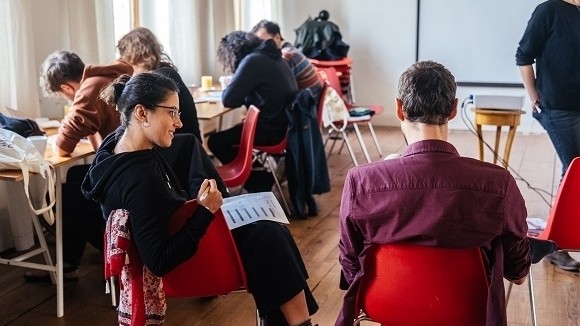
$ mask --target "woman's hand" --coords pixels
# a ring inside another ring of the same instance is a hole
[[[210,212],[215,213],[221,206],[223,202],[223,198],[221,192],[218,190],[216,182],[214,179],[205,179],[201,185],[197,196],[197,200],[198,204],[203,206],[207,208]]]

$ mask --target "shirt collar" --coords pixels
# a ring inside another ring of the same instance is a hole
[[[408,147],[403,154],[403,156],[409,156],[425,152],[442,152],[451,154],[459,156],[459,154],[455,147],[450,143],[445,141],[439,140],[423,140],[414,143],[408,146]]]

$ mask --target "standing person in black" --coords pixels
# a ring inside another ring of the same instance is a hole
[[[580,102],[578,98],[580,91],[580,0],[549,0],[538,5],[532,14],[525,31],[519,43],[516,54],[516,63],[519,67],[523,83],[530,99],[533,117],[539,122],[546,131],[562,164],[562,178],[573,158],[580,156]],[[562,269],[570,271],[580,271],[580,263],[563,251],[557,251],[547,257],[551,263]]]
[[[222,100],[224,106],[233,108],[254,105],[261,110],[253,144],[262,146],[278,144],[287,135],[288,121],[285,110],[287,106],[291,104],[298,91],[298,87],[294,76],[290,68],[283,58],[280,50],[273,40],[262,40],[253,34],[241,31],[236,31],[227,35],[222,39],[218,48],[218,60],[223,66],[225,71],[233,74],[233,79],[227,88],[223,91]],[[233,161],[236,156],[241,137],[242,123],[229,129],[211,135],[208,140],[208,147],[215,156],[223,164]]]

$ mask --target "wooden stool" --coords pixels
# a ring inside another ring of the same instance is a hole
[[[496,109],[476,108],[471,110],[475,113],[475,122],[479,143],[479,159],[483,161],[484,160],[483,149],[482,125],[490,125],[497,126],[496,132],[493,163],[497,164],[499,144],[502,126],[509,126],[509,130],[505,146],[502,165],[507,168],[509,160],[512,143],[515,136],[516,128],[520,123],[520,118],[522,114],[525,114],[525,111],[519,110],[504,110]]]

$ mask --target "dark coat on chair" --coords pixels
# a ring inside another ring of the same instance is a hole
[[[297,216],[302,218],[317,215],[317,206],[312,194],[320,194],[330,191],[329,173],[322,139],[317,118],[317,99],[308,88],[298,93],[292,105],[286,109],[289,120],[288,141],[286,156],[286,173],[288,181],[288,186],[293,208]],[[308,210],[304,211],[306,206]]]
[[[178,177],[182,187],[186,191],[188,199],[196,198],[200,187],[204,179],[215,179],[219,190],[224,198],[229,196],[227,188],[199,140],[192,134],[186,133],[184,134],[176,134],[170,147],[159,149],[159,152],[169,164]]]

